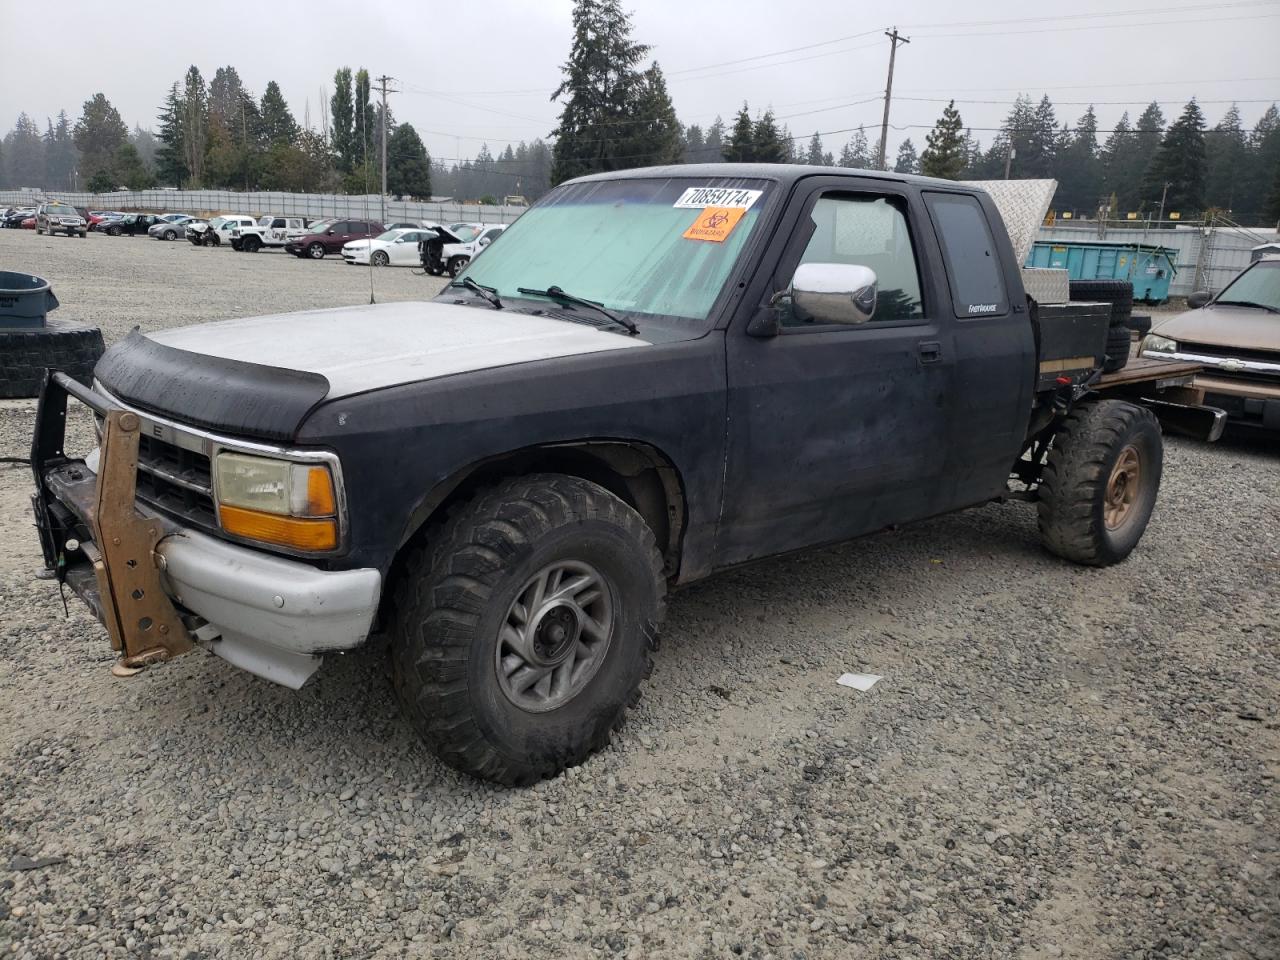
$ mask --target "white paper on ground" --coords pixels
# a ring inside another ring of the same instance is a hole
[[[883,678],[877,675],[857,673],[845,673],[840,676],[837,681],[838,684],[861,691],[867,691],[877,682]]]

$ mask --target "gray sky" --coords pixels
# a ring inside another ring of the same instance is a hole
[[[1152,0],[1082,0],[1053,20],[1045,7],[1007,0],[964,5],[940,0],[871,5],[828,0],[631,0],[635,39],[650,44],[665,73],[681,122],[708,124],[718,113],[728,121],[745,98],[754,110],[770,105],[795,135],[865,126],[873,141],[878,133],[889,44],[881,31],[894,21],[912,42],[898,51],[890,146],[909,135],[918,147],[951,95],[970,127],[996,127],[1019,91],[1051,94],[1061,120],[1073,122],[1092,100],[1105,130],[1127,109],[1135,117],[1147,101],[1160,100],[1170,120],[1196,94],[1212,126],[1234,98],[1249,126],[1280,93],[1280,0],[1210,3],[1199,0],[1171,0],[1162,9]],[[63,107],[74,120],[88,96],[103,91],[131,126],[153,127],[167,87],[195,62],[208,80],[219,65],[233,64],[255,96],[275,78],[301,123],[309,100],[312,125],[319,123],[320,92],[341,64],[397,77],[402,91],[391,98],[394,116],[415,126],[435,158],[471,157],[486,140],[495,153],[505,143],[549,134],[559,109],[549,101],[571,40],[571,0],[488,0],[452,6],[438,2],[218,2],[201,5],[157,0],[123,3],[0,1],[0,35],[7,38],[0,66],[0,129],[7,130],[24,109],[40,123]],[[825,147],[837,154],[849,133],[824,135]],[[71,54],[55,65],[47,58],[53,48]],[[974,129],[985,145],[993,133]]]

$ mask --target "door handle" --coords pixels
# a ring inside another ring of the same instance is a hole
[[[936,341],[923,341],[918,344],[918,351],[921,364],[938,363],[942,358],[941,343]]]

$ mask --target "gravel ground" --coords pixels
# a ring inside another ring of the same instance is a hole
[[[757,564],[675,594],[655,674],[615,745],[579,768],[529,790],[501,790],[462,778],[433,761],[396,714],[379,645],[331,662],[299,693],[272,686],[200,652],[127,680],[112,679],[106,634],[73,599],[67,616],[53,584],[33,578],[39,559],[26,505],[30,473],[0,465],[0,943],[15,957],[778,957],[1275,957],[1280,955],[1280,632],[1280,449],[1235,439],[1212,446],[1170,439],[1161,498],[1147,536],[1128,563],[1103,571],[1074,568],[1040,551],[1032,510],[1012,504],[969,511],[829,550]],[[102,323],[111,341],[128,330],[295,308],[367,302],[369,274],[338,264],[92,235],[83,242],[0,230],[0,264],[49,276],[64,305],[59,316]],[[29,442],[33,403],[0,406],[0,455],[22,455]],[[403,269],[375,273],[380,299],[424,297],[439,285]],[[866,694],[835,685],[846,669],[884,675]]]

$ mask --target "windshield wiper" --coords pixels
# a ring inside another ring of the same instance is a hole
[[[1273,313],[1280,313],[1280,309],[1269,305],[1250,301],[1218,300],[1213,302],[1216,305],[1232,305],[1257,308],[1266,310]]]
[[[503,304],[497,294],[496,288],[482,285],[470,277],[463,277],[462,279],[451,281],[448,287],[462,287],[474,292],[492,305],[497,309],[503,309]]]
[[[519,293],[528,295],[545,297],[560,303],[570,305],[583,306],[594,310],[612,322],[626,329],[630,335],[634,336],[639,334],[638,327],[630,320],[613,313],[599,303],[568,293],[555,284],[544,290],[522,287],[517,288]]]

